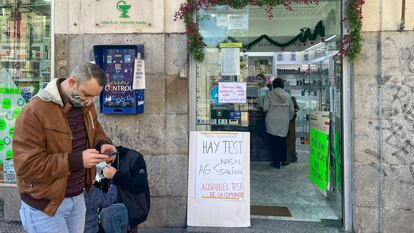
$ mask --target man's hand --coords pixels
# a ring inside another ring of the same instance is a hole
[[[100,153],[103,154],[108,154],[113,153],[117,151],[115,146],[110,144],[104,144],[101,147],[101,149]]]
[[[110,144],[103,144],[101,147],[101,154],[106,154],[108,155],[117,151],[115,146]],[[117,156],[108,156],[110,157],[106,160],[104,160],[108,163],[109,163],[113,162],[116,157]]]
[[[103,173],[104,177],[108,179],[112,179],[116,173],[117,172],[117,168],[116,170],[115,168],[111,166],[108,166],[103,169]]]
[[[83,161],[83,164],[85,168],[90,168],[101,162],[106,160],[110,158],[109,157],[108,155],[100,154],[99,153],[97,150],[93,149],[88,149],[82,152]]]

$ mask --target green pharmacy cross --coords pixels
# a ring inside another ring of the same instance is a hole
[[[120,16],[120,18],[130,18],[129,14],[128,16],[128,11],[131,7],[131,5],[128,5],[125,1],[121,0],[120,2],[119,0],[116,6],[118,10],[122,12]]]

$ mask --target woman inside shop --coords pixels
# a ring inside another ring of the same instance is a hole
[[[290,96],[287,92],[283,90],[284,86],[284,82],[281,78],[277,78],[272,82],[273,89],[266,97],[264,101],[264,105],[263,110],[267,112],[265,121],[266,125],[266,131],[269,135],[269,142],[270,150],[272,157],[273,161],[270,166],[280,169],[281,163],[283,163],[283,165],[287,165],[286,161],[287,157],[287,136],[289,129],[289,124],[295,113],[293,103]]]

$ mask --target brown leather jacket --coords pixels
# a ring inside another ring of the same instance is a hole
[[[23,200],[30,205],[41,210],[50,216],[54,216],[57,210],[64,198],[67,182],[67,178],[70,173],[69,162],[71,158],[72,144],[71,131],[66,118],[66,113],[71,107],[69,103],[64,106],[58,90],[58,81],[54,79],[29,102],[24,108],[15,125],[15,130],[13,138],[14,164],[18,189]],[[96,148],[105,143],[110,143],[102,128],[97,120],[97,116],[94,104],[84,108],[84,119],[87,132],[88,140],[87,144],[88,148]],[[91,169],[86,169],[86,174],[85,187],[89,190],[95,179],[95,166]]]

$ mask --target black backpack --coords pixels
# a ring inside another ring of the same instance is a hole
[[[137,151],[120,146],[116,148],[119,153],[116,163],[118,171],[120,169],[130,175],[130,171],[135,170],[139,172],[139,175],[142,175],[144,179],[144,183],[143,192],[139,193],[135,193],[118,187],[118,201],[122,201],[127,208],[130,228],[133,229],[138,225],[146,220],[148,216],[150,209],[150,193],[148,181],[148,176],[146,164],[142,154]],[[105,194],[108,190],[109,186],[112,180],[104,179],[99,183],[95,182],[95,186],[101,189]],[[105,233],[101,225],[99,225],[99,233]],[[122,159],[119,161],[119,157]]]
[[[128,210],[129,223],[131,228],[135,227],[146,220],[148,216],[150,209],[150,193],[148,181],[148,176],[146,164],[142,154],[137,151],[120,146],[116,148],[120,153],[121,161],[118,165],[118,168],[129,175],[131,170],[139,171],[139,175],[142,175],[145,180],[144,192],[140,193],[134,193],[119,187],[119,194],[122,201],[124,203]]]

